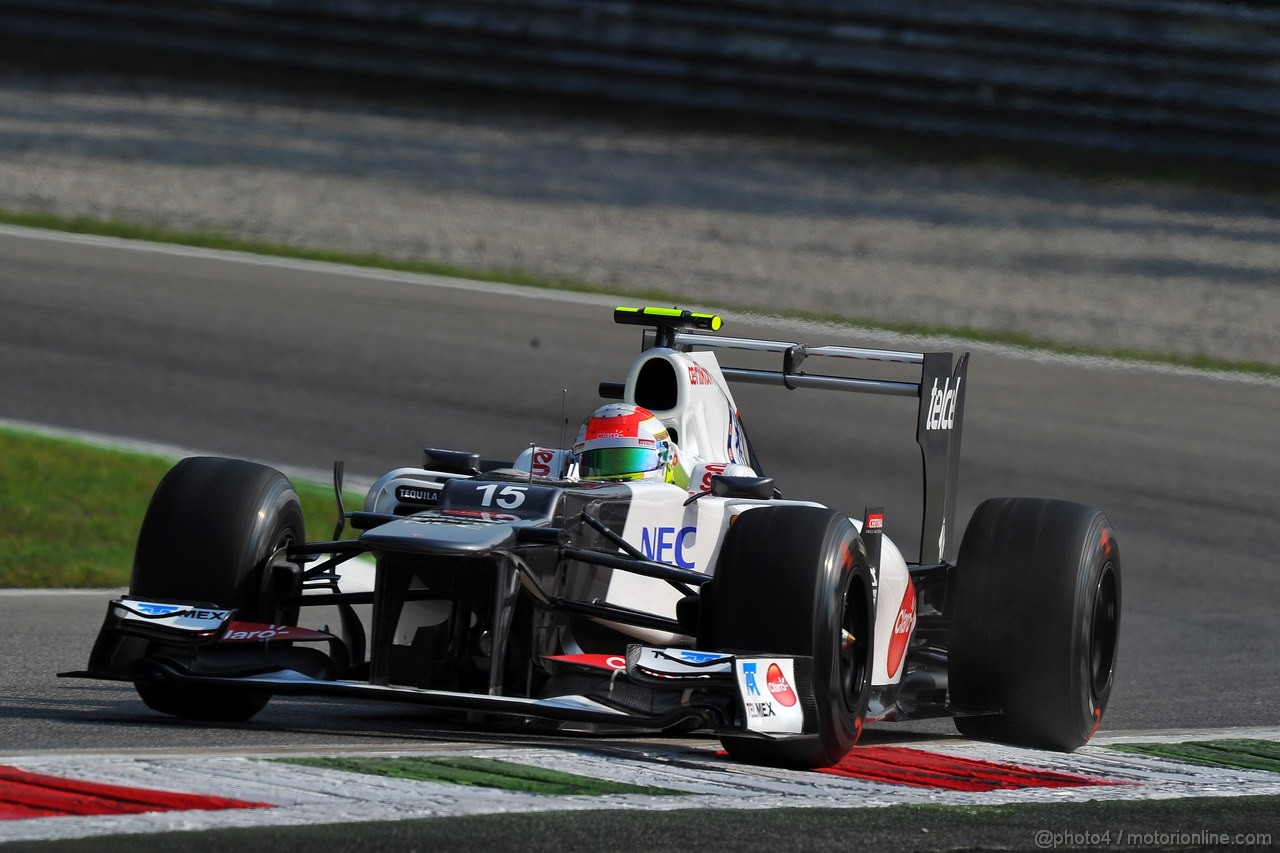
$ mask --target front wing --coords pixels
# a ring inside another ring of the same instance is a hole
[[[812,658],[728,654],[723,652],[630,645],[625,656],[567,655],[547,660],[550,667],[592,675],[597,688],[577,694],[532,698],[440,690],[385,683],[316,677],[287,666],[288,655],[273,655],[273,650],[285,651],[298,642],[337,641],[325,632],[288,626],[260,625],[233,620],[235,612],[179,603],[148,602],[126,598],[112,601],[88,670],[59,674],[64,677],[81,677],[214,690],[250,690],[282,695],[310,695],[411,703],[434,708],[658,730],[678,728],[777,739],[811,736],[817,732],[817,707],[813,689]],[[185,646],[203,649],[258,648],[259,664],[245,668],[243,655],[224,671],[205,665],[196,670],[176,658],[162,654],[137,658],[122,671],[97,651],[126,636],[170,647]],[[644,709],[626,701],[621,685],[630,685],[665,698]]]

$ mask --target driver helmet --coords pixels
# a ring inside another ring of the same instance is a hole
[[[583,423],[573,447],[578,464],[579,477],[583,480],[614,481],[674,482],[678,459],[678,452],[662,422],[647,409],[627,403],[613,403],[598,408]]]

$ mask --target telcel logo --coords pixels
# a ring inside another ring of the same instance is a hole
[[[189,615],[193,618],[199,620],[216,620],[221,621],[226,619],[231,611],[223,611],[198,609],[190,611]]]
[[[150,617],[165,617],[181,619],[185,618],[201,621],[223,621],[230,615],[230,611],[209,609],[195,608],[188,605],[164,604],[145,602],[129,601],[124,603],[127,608]]]
[[[960,387],[961,379],[957,379],[956,385],[952,389],[949,377],[940,390],[936,377],[930,393],[930,402],[928,414],[926,421],[926,430],[948,430],[953,428],[956,409],[956,404]]]
[[[642,530],[640,549],[646,558],[685,569],[693,569],[697,566],[686,551],[692,544],[689,539],[696,538],[696,528],[690,526],[681,528],[668,527],[646,528]]]
[[[702,652],[687,650],[676,650],[676,657],[692,663],[705,663],[720,660],[727,656],[721,653]]]

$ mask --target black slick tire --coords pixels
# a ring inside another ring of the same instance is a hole
[[[704,594],[699,642],[701,648],[765,655],[812,657],[812,681],[816,707],[806,710],[808,735],[778,740],[724,735],[720,741],[733,758],[749,763],[804,768],[829,766],[840,762],[859,737],[869,700],[874,618],[870,575],[860,540],[847,515],[816,507],[785,506],[754,509],[741,514],[733,524],[722,547],[714,580]]]
[[[154,492],[139,535],[130,587],[131,596],[163,601],[200,603],[237,610],[236,619],[257,622],[284,622],[289,615],[275,606],[264,588],[264,573],[275,552],[292,543],[305,541],[303,516],[296,492],[283,474],[266,466],[235,459],[195,457],[182,460],[166,474]],[[234,721],[249,719],[266,705],[271,695],[263,691],[216,690],[139,682],[136,689],[145,703],[155,710],[185,718]]]
[[[959,712],[989,710],[997,713],[956,717],[956,728],[967,737],[1070,752],[1086,743],[1100,724],[1113,686],[1119,633],[1121,578],[1119,546],[1107,517],[1095,508],[1065,501],[1024,498],[998,498],[980,504],[967,527],[949,587],[947,609],[951,624],[949,675],[952,706]]]

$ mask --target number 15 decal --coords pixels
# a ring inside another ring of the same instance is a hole
[[[481,494],[480,505],[486,507],[496,506],[506,509],[514,509],[520,506],[525,502],[527,487],[523,486],[510,485],[501,487],[497,484],[490,484],[477,487]]]

